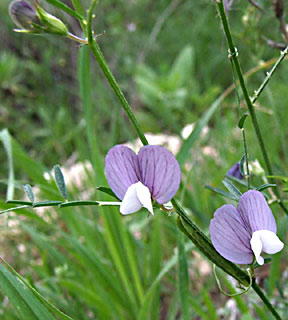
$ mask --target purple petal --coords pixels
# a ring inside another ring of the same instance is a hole
[[[161,146],[145,146],[141,148],[138,154],[139,166],[141,174],[141,180],[144,185],[148,187],[150,191],[152,196],[159,204],[163,204],[169,201],[176,193],[179,187],[180,183],[181,175],[181,171],[178,163],[176,159],[171,152]]]
[[[227,172],[226,175],[228,176],[232,176],[238,179],[243,179],[243,177],[240,170],[240,163],[239,162],[235,163]]]
[[[137,156],[131,149],[125,146],[117,145],[110,149],[106,156],[105,163],[105,172],[108,183],[112,190],[116,195],[119,199],[123,200],[126,192],[130,185],[140,181],[140,174]]]
[[[261,230],[269,230],[276,233],[277,229],[275,219],[270,208],[269,207],[264,197],[261,192],[254,190],[250,190],[242,195],[239,200],[238,209],[240,215],[246,227],[251,233],[251,235],[254,231]]]
[[[250,246],[250,241],[251,237],[249,233],[244,226],[242,221],[236,208],[232,205],[225,205],[216,210],[213,218],[210,223],[210,232],[211,240],[217,252],[229,261],[240,264],[248,264],[252,263],[253,259],[253,253]]]

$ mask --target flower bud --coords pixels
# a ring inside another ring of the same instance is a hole
[[[46,32],[49,33],[65,36],[67,36],[68,32],[68,30],[66,26],[61,20],[50,14],[46,12],[38,5],[36,8],[39,18],[44,27]]]
[[[36,10],[29,4],[27,2],[20,0],[16,0],[11,3],[9,7],[9,13],[14,23],[20,28],[31,32],[36,31],[35,25],[39,25],[40,23]]]
[[[249,169],[250,173],[255,175],[256,176],[263,177],[265,175],[265,171],[264,170],[261,166],[258,160],[257,159],[254,161],[249,162]]]

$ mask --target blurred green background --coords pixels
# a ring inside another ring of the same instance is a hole
[[[127,218],[121,217],[116,209],[101,208],[22,211],[20,216],[13,214],[1,216],[1,255],[55,305],[75,319],[183,319],[177,264],[177,246],[186,242],[180,239],[173,216],[169,218],[159,211],[154,219],[146,219],[145,211]],[[56,185],[42,176],[58,162],[63,167],[71,199],[106,199],[95,187],[106,184],[103,167],[105,154],[114,144],[129,142],[138,137],[92,56],[90,61],[91,85],[91,113],[81,97],[79,81],[84,80],[79,65],[89,62],[89,53],[77,44],[61,37],[25,35],[13,32],[14,26],[8,14],[9,0],[0,0],[0,127],[8,129],[13,139],[13,159],[16,183],[16,199],[23,199],[22,184],[32,184],[38,200],[59,200]],[[198,123],[216,100],[234,81],[225,40],[213,0],[197,0],[133,0],[125,1],[100,0],[95,13],[94,29],[97,34],[106,32],[97,40],[116,78],[130,103],[143,130],[148,133],[165,135],[164,139],[170,148],[182,143],[181,131],[187,124]],[[220,188],[226,172],[244,154],[241,132],[237,127],[238,120],[246,108],[239,89],[240,108],[235,91],[228,95],[216,109],[182,162],[183,182],[177,196],[196,222],[206,231],[214,211],[226,201],[203,187],[207,184]],[[260,68],[265,62],[279,56],[279,51],[266,45],[265,37],[278,42],[283,41],[271,2],[259,1],[264,10],[263,14],[247,1],[241,0],[233,4],[229,17],[243,72],[259,67],[259,71],[246,79],[250,94],[258,88],[272,64],[268,63],[266,68]],[[228,319],[235,310],[239,319],[250,319],[245,299],[249,299],[254,318],[269,319],[258,305],[253,292],[240,299],[229,309],[226,297],[219,295],[209,264],[194,250],[186,244],[190,281],[188,285],[189,319]],[[256,109],[264,138],[276,175],[287,175],[287,65],[285,60],[256,104]],[[281,253],[273,257],[270,276],[262,272],[260,277],[269,295],[281,281],[280,268],[287,268],[287,258],[280,260]],[[42,0],[41,5],[49,12],[62,19],[74,34],[82,37],[80,27],[77,21]],[[251,122],[248,117],[246,129],[249,156],[251,160],[258,159],[264,167]],[[8,172],[7,154],[1,146],[0,161],[0,179],[1,209],[6,195]],[[18,319],[19,315],[2,294],[3,303],[0,307],[3,319]],[[277,206],[273,206],[276,219],[281,220],[282,236],[285,230],[286,220]],[[280,292],[287,290],[284,285],[276,293],[278,303],[283,302]],[[251,182],[256,186],[264,183],[262,179],[254,176]],[[163,276],[150,293],[149,289],[163,270]],[[82,1],[84,8],[88,9],[89,1]],[[93,136],[92,151],[88,141]],[[148,291],[147,305],[142,305]],[[223,278],[228,288],[232,285]],[[62,1],[71,6],[71,1]]]

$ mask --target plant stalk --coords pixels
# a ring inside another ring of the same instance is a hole
[[[92,26],[92,18],[94,9],[97,3],[97,0],[93,0],[90,7],[88,11],[87,25],[88,39],[88,44],[91,50],[91,51],[103,72],[106,78],[120,102],[128,117],[132,123],[143,145],[148,145],[148,142],[136,119],[133,112],[124,95],[113,75],[93,35]]]
[[[229,57],[233,61],[235,68],[244,97],[252,120],[252,122],[261,151],[263,156],[267,171],[269,176],[273,176],[273,172],[272,168],[260,129],[258,123],[254,106],[251,100],[245,83],[240,64],[238,58],[238,54],[237,50],[234,45],[231,33],[222,0],[216,0],[216,3],[219,14],[227,41],[229,49]],[[284,204],[280,194],[278,186],[276,184],[275,193],[279,200],[279,204],[285,213],[288,215],[288,211]],[[273,178],[269,178],[270,183],[274,184],[275,182]]]

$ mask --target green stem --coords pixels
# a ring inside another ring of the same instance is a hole
[[[148,142],[134,115],[131,108],[126,99],[114,77],[100,49],[93,35],[92,26],[92,18],[93,12],[97,3],[97,0],[93,0],[90,7],[88,11],[87,25],[88,39],[88,44],[95,58],[103,72],[107,80],[118,98],[128,117],[136,130],[139,137],[143,145],[147,145]]]
[[[247,177],[247,187],[249,191],[250,189],[250,179],[249,166],[248,155],[246,139],[245,130],[243,127],[242,130],[241,128],[242,133],[244,148],[245,159],[246,171],[245,177]]]
[[[265,304],[267,307],[271,312],[277,320],[282,320],[280,316],[271,304],[270,302],[265,295],[258,285],[257,286],[256,282],[253,282],[252,287],[254,290]]]
[[[267,73],[267,75],[262,83],[258,89],[254,93],[253,99],[252,97],[251,101],[253,105],[259,97],[262,92],[270,80],[272,76],[280,64],[288,53],[288,45],[285,50],[282,51],[280,56],[272,68],[270,72]]]
[[[72,40],[80,43],[83,44],[87,45],[88,43],[89,42],[85,39],[83,39],[69,32],[68,31],[67,37]]]
[[[244,97],[252,120],[253,125],[258,141],[264,160],[267,170],[269,176],[273,176],[273,172],[268,155],[260,129],[258,123],[254,106],[251,100],[247,90],[242,72],[238,58],[238,54],[237,50],[234,45],[231,33],[222,0],[216,0],[216,3],[226,37],[229,49],[229,56],[232,60],[234,64],[235,68]],[[279,191],[278,186],[275,187],[275,193],[279,200],[279,204],[288,216],[288,210],[284,205]],[[270,178],[270,183],[274,183],[274,179]]]
[[[85,15],[85,13],[81,4],[80,0],[72,0],[73,5],[75,9],[75,11],[84,17]]]

